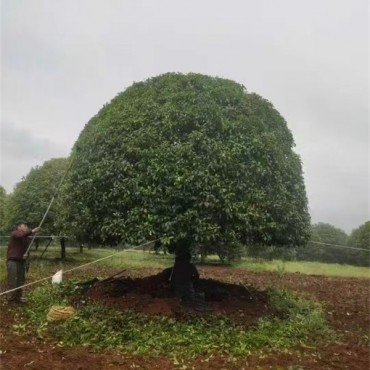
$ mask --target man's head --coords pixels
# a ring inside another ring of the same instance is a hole
[[[16,230],[19,231],[25,232],[29,230],[27,229],[29,229],[27,224],[24,223],[20,223],[16,225]]]

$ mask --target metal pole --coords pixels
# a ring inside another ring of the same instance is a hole
[[[45,248],[41,254],[38,259],[41,259],[51,243],[53,239],[51,237],[47,244]]]

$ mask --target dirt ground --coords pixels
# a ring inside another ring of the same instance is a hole
[[[95,302],[121,310],[130,309],[150,315],[160,315],[171,316],[178,320],[188,320],[195,316],[214,315],[227,315],[239,324],[247,327],[254,324],[260,317],[273,314],[268,305],[267,294],[263,291],[258,291],[253,287],[242,284],[230,284],[218,280],[201,278],[196,282],[193,301],[188,307],[181,304],[167,280],[165,272],[140,278],[132,278],[126,272],[111,279],[95,282],[91,287],[83,299],[89,299]]]
[[[280,274],[269,272],[254,272],[223,267],[200,267],[202,288],[205,293],[205,299],[213,314],[225,313],[231,315],[237,310],[245,310],[246,325],[251,324],[259,317],[270,312],[263,292],[267,287],[286,288],[315,299],[323,304],[328,323],[341,337],[339,342],[316,348],[303,348],[298,346],[287,353],[256,355],[229,361],[222,354],[197,358],[190,364],[186,364],[186,369],[287,369],[292,370],[305,369],[369,369],[369,348],[365,341],[369,334],[370,322],[369,302],[370,292],[368,279],[350,279],[294,274]],[[170,369],[185,368],[182,364],[174,365],[171,360],[165,357],[146,357],[110,351],[93,351],[87,347],[64,348],[51,339],[43,341],[29,335],[16,336],[12,327],[16,322],[13,309],[1,300],[0,359],[1,369],[71,369],[76,370],[93,369]],[[169,293],[168,288],[162,284],[160,275],[152,277],[161,270],[149,269],[127,270],[115,279],[95,286],[90,293],[90,299],[103,301],[108,305],[123,309],[132,308],[151,314],[162,314],[171,315],[181,319],[184,313],[178,303]],[[94,268],[84,272],[87,276],[94,276]],[[230,291],[228,283],[237,284]],[[159,279],[154,288],[147,282],[156,282]],[[102,276],[103,271],[99,270],[98,276]],[[124,301],[121,294],[125,295]]]

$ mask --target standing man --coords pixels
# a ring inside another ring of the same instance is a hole
[[[7,256],[8,289],[13,289],[24,285],[25,281],[25,274],[27,254],[26,254],[29,242],[27,237],[38,232],[41,228],[30,229],[26,224],[22,223],[16,226],[16,230],[12,232],[8,243]],[[22,288],[10,293],[9,302],[24,303],[26,300],[22,296]]]

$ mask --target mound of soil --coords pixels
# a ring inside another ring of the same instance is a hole
[[[165,277],[165,271],[161,273],[141,278],[134,278],[123,276],[94,282],[86,293],[85,297],[93,301],[122,310],[133,310],[151,315],[164,315],[182,319],[192,316],[215,315],[225,315],[232,316],[240,324],[249,326],[254,323],[261,317],[272,313],[266,293],[244,285],[230,284],[211,279],[200,279],[195,287],[196,297],[194,303],[184,306],[175,296],[174,292]]]

